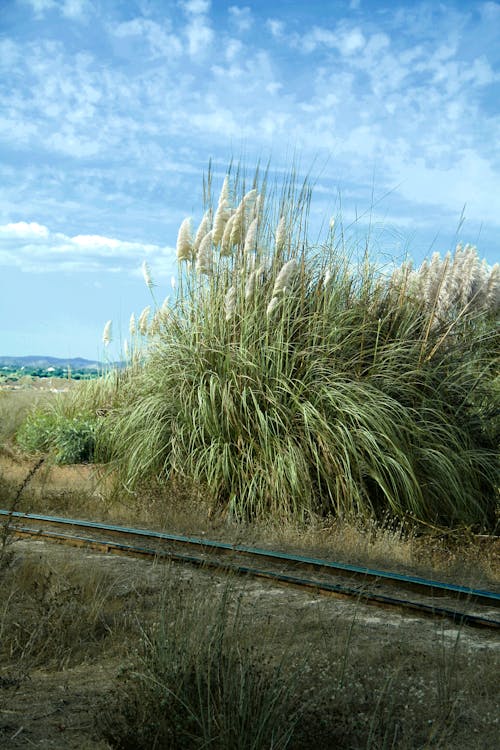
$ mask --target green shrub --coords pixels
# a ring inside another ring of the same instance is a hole
[[[80,415],[68,416],[54,412],[35,411],[25,421],[17,433],[17,442],[21,449],[30,453],[44,452],[52,454],[56,463],[63,464],[73,464],[93,461],[98,420],[94,417],[89,415]]]

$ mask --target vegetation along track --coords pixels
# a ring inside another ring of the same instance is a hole
[[[148,530],[131,528],[83,520],[1,510],[12,534],[56,541],[115,553],[158,558],[267,579],[274,583],[293,586],[343,598],[354,598],[364,603],[413,612],[417,615],[451,619],[459,624],[500,630],[500,619],[495,616],[500,605],[499,592],[477,589],[428,579],[275,551]],[[76,531],[83,529],[90,530],[93,536],[84,536]],[[413,595],[409,600],[402,592],[411,590]],[[20,525],[20,521],[30,521],[32,526]],[[197,551],[196,555],[187,553],[187,549]],[[265,568],[260,567],[265,560]]]

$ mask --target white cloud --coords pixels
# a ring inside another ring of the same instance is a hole
[[[57,3],[53,0],[22,0],[23,3],[29,5],[32,9],[37,17],[42,18],[46,11],[50,10],[57,7]]]
[[[344,55],[350,55],[360,50],[365,44],[365,38],[362,32],[358,28],[343,32],[341,32],[337,45],[340,52]]]
[[[285,26],[283,22],[277,19],[267,19],[265,24],[274,38],[279,39],[284,38],[285,30]]]
[[[73,20],[85,20],[93,8],[88,0],[20,0],[31,7],[37,18],[43,18],[48,10],[56,10],[66,18]]]
[[[318,27],[314,27],[313,29],[302,36],[303,37],[297,36],[295,45],[300,47],[302,51],[308,53],[312,52],[322,45],[329,47],[334,47],[337,43],[337,35],[331,30]]]
[[[266,92],[273,96],[277,94],[283,88],[283,84],[280,83],[275,81],[270,81],[272,82],[267,83],[265,87]]]
[[[191,15],[202,15],[208,13],[210,9],[211,4],[210,0],[186,0],[180,3],[181,7],[185,10],[185,12]]]
[[[62,15],[73,20],[84,20],[91,9],[91,7],[88,0],[64,0],[61,9]]]
[[[27,222],[21,221],[14,223],[9,223],[0,227],[0,234],[4,237],[12,237],[20,239],[45,238],[48,237],[49,233],[47,227],[36,222]]]
[[[21,221],[0,226],[0,265],[17,267],[26,272],[51,272],[63,270],[84,271],[122,272],[136,274],[137,268],[145,257],[156,267],[171,268],[175,257],[175,251],[173,247],[137,242],[133,242],[105,236],[83,234],[71,236],[58,232],[52,232],[45,226],[36,222]]]
[[[428,163],[422,158],[405,163],[392,162],[393,179],[399,183],[398,193],[412,203],[422,205],[426,204],[443,207],[448,211],[457,213],[466,205],[465,215],[471,220],[490,223],[494,226],[500,227],[500,169],[495,169],[490,162],[471,150],[466,150],[461,154],[457,155],[455,163],[447,168],[439,168]]]
[[[253,25],[254,21],[250,7],[229,6],[229,15],[231,19],[235,24],[240,32],[248,31]]]
[[[165,23],[163,26],[156,22],[148,19],[138,17],[131,20],[119,24],[112,29],[113,35],[119,38],[136,37],[143,38],[147,43],[153,56],[158,57],[164,56],[168,58],[180,55],[182,51],[182,46],[181,42],[177,36],[169,32],[170,30],[170,24]]]
[[[0,42],[0,67],[11,68],[18,63],[20,56],[20,52],[17,45],[11,39],[2,39]]]
[[[214,34],[207,15],[211,5],[210,0],[184,0],[180,4],[188,18],[188,22],[184,29],[184,33],[187,39],[187,43],[189,55],[193,60],[200,60],[204,58],[214,38]]]
[[[189,55],[195,59],[205,54],[212,42],[214,35],[212,28],[208,25],[202,17],[195,17],[185,28],[185,33],[187,38]]]
[[[297,35],[295,38],[295,46],[298,46],[304,53],[310,53],[323,46],[329,48],[336,48],[342,55],[347,56],[351,55],[358,51],[365,45],[366,41],[362,32],[359,28],[345,29],[339,27],[334,31],[322,27],[314,26],[311,31],[306,32],[303,36]]]
[[[500,4],[496,2],[485,2],[480,5],[479,10],[484,19],[489,22],[493,21],[498,22],[500,19]]]
[[[231,62],[236,58],[240,56],[242,52],[243,46],[240,40],[235,39],[231,39],[226,43],[225,53],[226,61]]]
[[[65,218],[83,214],[82,227],[97,205],[98,211],[87,227],[99,235],[99,211],[105,208],[105,222],[113,213],[113,204],[140,222],[142,214],[150,220],[161,208],[166,182],[175,206],[183,201],[190,212],[194,179],[185,168],[182,177],[170,166],[173,161],[188,165],[199,176],[210,153],[223,161],[231,150],[244,150],[250,159],[269,148],[278,162],[295,147],[303,152],[303,160],[330,158],[333,172],[357,184],[370,179],[375,167],[384,189],[405,182],[398,193],[406,209],[421,200],[450,212],[465,202],[478,214],[479,200],[467,200],[466,192],[481,194],[487,216],[498,210],[492,196],[498,195],[499,156],[492,144],[500,142],[500,119],[495,101],[489,96],[487,114],[482,104],[488,88],[499,81],[497,59],[490,49],[460,43],[468,31],[468,14],[430,26],[422,16],[414,29],[408,12],[393,16],[364,15],[363,3],[353,21],[338,14],[332,23],[302,28],[300,36],[289,29],[297,28],[293,17],[284,13],[274,18],[259,17],[259,27],[240,40],[234,25],[245,20],[247,6],[231,5],[228,14],[208,15],[211,3],[194,0],[180,4],[184,16],[138,15],[112,28],[101,26],[101,32],[108,33],[105,65],[98,49],[89,42],[84,55],[75,55],[62,38],[49,42],[42,36],[23,44],[6,39],[0,46],[0,61],[4,61],[0,94],[5,105],[0,134],[4,143],[24,154],[37,154],[45,166],[44,181],[36,165],[29,184],[17,193],[3,188],[4,222],[17,215],[16,204],[30,207],[24,214],[64,229],[64,218],[57,218],[57,198],[66,201]],[[57,196],[50,194],[50,161],[61,160],[61,175]],[[448,176],[459,162],[467,175],[468,189],[453,187]],[[105,224],[111,237],[125,229],[118,218]],[[314,54],[313,60],[303,56],[297,66],[297,48]],[[483,15],[496,12],[497,3],[483,5]],[[261,34],[264,23],[272,36]],[[434,178],[441,191],[431,189]],[[51,208],[42,208],[47,198]]]

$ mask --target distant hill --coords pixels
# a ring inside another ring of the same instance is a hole
[[[16,357],[8,356],[0,356],[0,367],[21,368],[21,367],[46,369],[50,367],[61,368],[67,368],[68,364],[72,370],[98,370],[103,368],[102,363],[81,358],[60,358],[49,356],[40,356],[31,355],[27,356]]]

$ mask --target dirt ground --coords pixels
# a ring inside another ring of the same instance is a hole
[[[308,670],[317,677],[329,668],[327,654],[344,654],[349,643],[349,681],[355,677],[358,682],[354,687],[356,703],[365,704],[364,691],[374,683],[380,686],[395,669],[402,678],[401,687],[410,685],[413,689],[412,708],[415,712],[429,711],[428,726],[434,721],[435,709],[428,707],[426,691],[418,692],[419,679],[414,681],[417,658],[422,680],[439,679],[456,683],[457,692],[453,700],[460,703],[461,730],[453,734],[452,744],[437,745],[452,748],[496,748],[498,721],[493,693],[473,703],[464,697],[473,686],[460,683],[475,673],[478,683],[493,682],[491,670],[500,657],[500,641],[495,634],[471,628],[460,630],[446,622],[438,623],[353,602],[306,593],[251,580],[238,579],[232,583],[244,596],[245,615],[252,630],[259,632],[272,620],[283,643],[292,640],[296,647],[309,652]],[[121,670],[133,658],[133,639],[125,650],[101,642],[91,644],[78,655],[78,664],[65,666],[27,666],[25,671],[5,661],[0,670],[0,744],[7,748],[108,748],[107,744],[97,736],[95,722],[96,709],[113,686]],[[17,565],[27,561],[47,565],[56,570],[67,570],[69,566],[97,567],[115,582],[124,607],[129,597],[147,593],[137,612],[144,624],[155,617],[165,577],[181,580],[202,592],[209,578],[210,585],[225,586],[225,578],[202,570],[119,557],[37,541],[22,541],[13,544]],[[372,680],[359,679],[360,668],[372,672]],[[440,660],[441,678],[435,666]],[[334,657],[333,669],[339,668]]]
[[[311,737],[311,747],[373,748],[480,748],[487,750],[498,747],[499,710],[495,672],[500,658],[500,641],[495,633],[394,612],[355,602],[276,586],[267,582],[237,578],[231,584],[234,595],[242,595],[242,610],[246,626],[259,648],[272,653],[287,648],[291,665],[305,658],[301,682],[306,696],[323,686],[318,711],[338,725],[329,740]],[[193,568],[114,556],[45,542],[21,540],[8,546],[13,557],[3,576],[0,601],[0,649],[0,746],[7,748],[109,749],[95,720],[126,666],[135,664],[142,631],[155,625],[165,601],[162,597],[166,585],[187,586],[198,597],[228,584],[224,575]],[[441,566],[442,575],[462,583],[498,583],[499,551],[496,541],[478,542],[461,555],[437,539],[431,561],[421,558],[418,543],[386,532],[361,549],[360,535],[341,544],[339,536],[326,541],[324,529],[298,542],[298,532],[289,530],[280,537],[276,529],[261,529],[259,543],[339,555],[347,562],[369,561],[394,569],[421,572]],[[136,503],[110,503],[94,467],[42,467],[25,488],[18,503],[20,509],[129,522],[135,518],[137,525],[159,526],[161,520],[153,503],[138,514]],[[161,527],[234,539],[238,532],[209,517],[193,529],[194,520],[176,511],[161,521]],[[12,493],[21,486],[31,465],[15,457],[0,456],[0,476]],[[98,614],[84,633],[85,616],[105,589],[99,603],[105,614]],[[37,645],[31,636],[43,620],[45,629]],[[71,634],[79,617],[83,625]],[[251,531],[254,544],[259,530]],[[390,744],[388,726],[395,744]],[[456,577],[465,571],[467,579]]]

